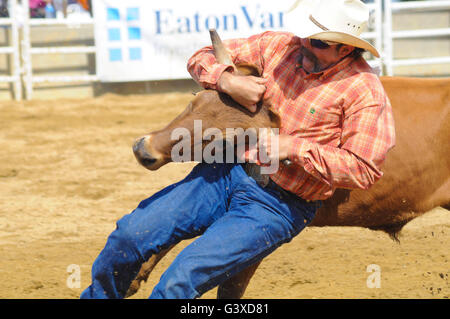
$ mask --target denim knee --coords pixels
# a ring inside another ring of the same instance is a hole
[[[144,258],[141,254],[141,250],[139,247],[139,243],[137,239],[136,229],[133,224],[129,222],[129,215],[126,215],[119,220],[116,224],[116,228],[109,236],[107,245],[110,246],[109,248],[115,251],[115,254],[120,253],[127,259],[132,256],[126,256],[132,254],[139,260],[143,262]]]
[[[192,299],[201,295],[195,288],[196,283],[200,278],[196,277],[202,273],[196,269],[200,266],[195,256],[189,255],[179,255],[173,262],[162,276],[158,284],[154,288],[150,297],[152,299]],[[203,280],[207,281],[207,278]]]

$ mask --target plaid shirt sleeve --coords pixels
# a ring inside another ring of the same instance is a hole
[[[187,68],[193,79],[204,88],[217,89],[217,82],[224,71],[231,71],[233,70],[231,66],[218,63],[217,62],[211,45],[204,48],[196,52],[188,61]],[[263,70],[263,65],[264,53],[266,50],[266,40],[274,41],[269,36],[273,33],[269,31],[264,33],[255,35],[248,38],[225,40],[224,39],[223,44],[230,54],[232,59],[235,64],[243,63],[247,63],[255,66],[261,70]]]
[[[344,106],[344,117],[343,121],[340,146],[336,147],[310,142],[304,139],[296,139],[291,148],[289,158],[304,167],[305,171],[329,186],[335,188],[346,188],[351,189],[356,188],[367,189],[382,177],[381,166],[385,159],[386,153],[395,145],[395,133],[391,107],[390,103],[378,79],[373,75],[368,79],[363,75],[350,90],[349,99],[352,103]]]

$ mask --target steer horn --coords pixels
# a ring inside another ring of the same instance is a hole
[[[231,57],[225,48],[222,41],[217,32],[216,29],[210,29],[209,31],[212,44],[214,50],[214,54],[218,63],[232,66],[236,72],[237,69],[235,65],[232,61]]]

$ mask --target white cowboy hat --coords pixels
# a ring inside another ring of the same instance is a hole
[[[376,48],[360,37],[362,33],[366,28],[369,20],[369,8],[362,2],[358,0],[297,0],[290,10],[287,11],[286,20],[291,26],[296,25],[296,30],[291,30],[302,38],[311,38],[326,41],[341,43],[349,45],[367,50],[377,57],[381,57]]]

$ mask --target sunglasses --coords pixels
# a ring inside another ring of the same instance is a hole
[[[322,41],[317,39],[309,39],[310,43],[311,46],[315,48],[322,49],[327,49],[332,45],[336,45],[337,43],[330,42],[326,41]]]

